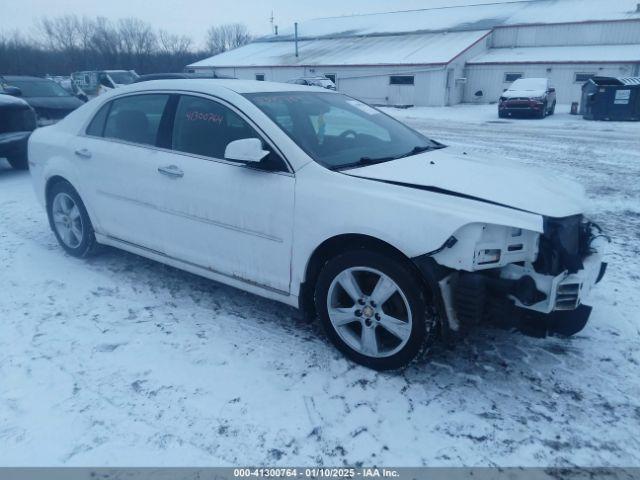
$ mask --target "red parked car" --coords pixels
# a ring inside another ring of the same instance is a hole
[[[549,80],[545,78],[522,78],[513,82],[509,88],[503,92],[499,100],[498,109],[499,117],[502,118],[519,114],[524,114],[533,115],[539,118],[543,118],[554,113],[556,104],[556,93],[555,89],[549,85]]]

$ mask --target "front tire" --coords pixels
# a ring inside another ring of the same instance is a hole
[[[92,224],[85,207],[76,190],[68,182],[60,181],[51,187],[47,200],[47,211],[50,224],[60,245],[69,255],[79,258],[89,257],[94,252],[97,245]]]
[[[320,273],[315,290],[315,305],[326,334],[335,346],[346,356],[357,363],[376,370],[387,370],[404,368],[425,351],[435,332],[436,317],[427,301],[421,281],[408,262],[367,250],[355,250],[337,256],[327,262]]]
[[[547,103],[544,103],[542,108],[541,109],[537,114],[537,115],[539,119],[543,119],[546,117],[547,111],[548,106]]]

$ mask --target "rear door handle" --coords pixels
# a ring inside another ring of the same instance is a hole
[[[184,172],[179,168],[175,165],[168,165],[170,166],[160,167],[158,168],[158,172],[164,175],[174,178],[180,178],[184,176]]]
[[[89,159],[87,158],[91,158],[91,153],[88,149],[84,148],[83,149],[75,150],[75,154],[79,157]]]

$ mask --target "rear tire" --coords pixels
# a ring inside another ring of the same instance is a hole
[[[322,269],[316,284],[314,297],[315,307],[328,338],[347,357],[357,363],[376,370],[388,370],[404,368],[426,350],[435,334],[436,318],[432,306],[428,304],[421,280],[409,264],[386,255],[366,250],[353,250],[337,256],[327,262]]]
[[[97,248],[94,230],[89,216],[83,203],[75,189],[67,181],[60,181],[52,186],[48,194],[47,203],[47,212],[52,230],[61,246],[69,255],[79,258],[84,258],[93,254]]]

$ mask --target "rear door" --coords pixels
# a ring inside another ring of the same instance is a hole
[[[165,244],[168,254],[226,276],[286,293],[289,292],[295,178],[280,155],[275,150],[241,113],[229,104],[203,96],[181,95],[176,107],[172,138],[172,153],[163,167],[173,169],[176,174],[166,185],[165,210],[170,213],[164,225]],[[243,138],[259,138],[271,153],[256,168],[224,160],[224,151],[229,142]]]
[[[165,214],[162,207],[166,185],[158,170],[166,162],[157,146],[162,128],[165,110],[171,97],[167,94],[150,93],[120,97],[105,105],[96,115],[87,129],[85,136],[76,137],[72,146],[85,188],[90,199],[91,208],[96,218],[96,231],[112,237],[139,246],[163,252],[162,229]]]

